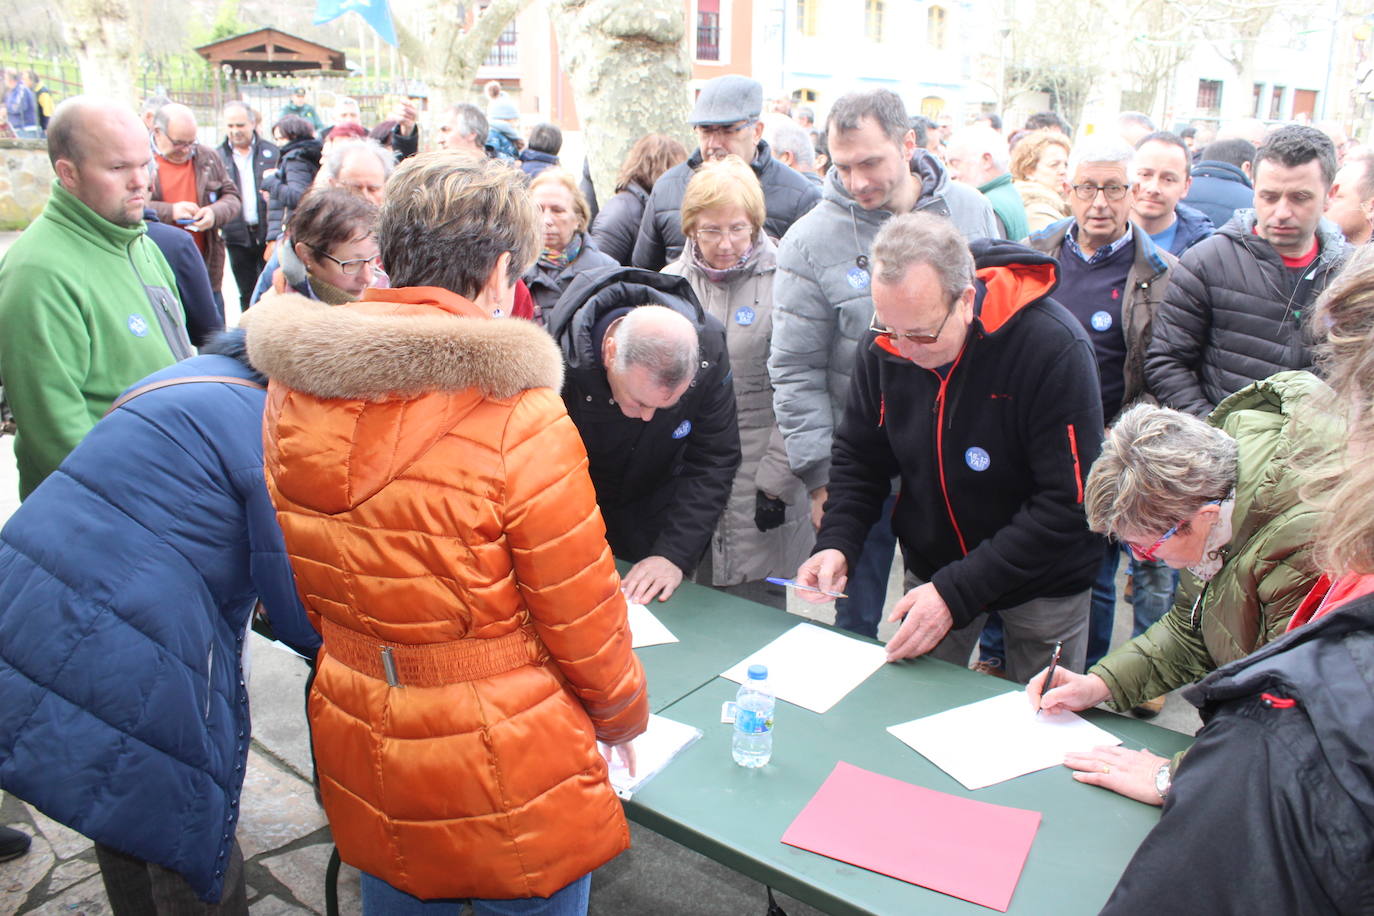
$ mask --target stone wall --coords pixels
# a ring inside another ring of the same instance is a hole
[[[0,230],[23,229],[40,214],[48,199],[54,174],[48,159],[46,142],[41,140],[22,140],[0,139]]]

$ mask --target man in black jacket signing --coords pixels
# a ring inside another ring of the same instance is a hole
[[[562,349],[567,370],[562,397],[588,451],[589,469],[614,556],[635,563],[622,582],[630,601],[666,600],[702,558],[726,504],[741,454],[731,373],[723,325],[700,307],[686,279],[631,268],[605,267],[579,273],[559,301],[548,327]]]
[[[1021,683],[1045,665],[1057,640],[1063,642],[1062,664],[1081,671],[1086,651],[1089,592],[1102,547],[1084,520],[1082,481],[1101,448],[1103,416],[1093,350],[1076,318],[1048,297],[1058,281],[1056,261],[1017,244],[995,240],[966,241],[948,220],[918,213],[891,219],[872,244],[874,323],[858,349],[849,400],[834,439],[828,494],[815,554],[798,570],[799,581],[829,591],[842,591],[847,572],[896,475],[902,479],[892,524],[907,564],[909,591],[896,603],[889,620],[905,620],[888,645],[889,661],[927,654],[965,666],[989,610],[1001,611],[1006,634],[1008,672]]]

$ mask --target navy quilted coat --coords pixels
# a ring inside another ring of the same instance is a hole
[[[100,422],[0,531],[0,786],[96,841],[177,871],[207,900],[218,899],[235,829],[249,743],[249,709],[240,660],[250,615],[260,596],[281,639],[311,656],[320,643],[299,603],[263,478],[261,428],[265,391],[219,383],[191,383],[145,393]],[[243,334],[235,330],[206,348],[221,352],[185,360],[139,382],[194,375],[256,376],[240,359]]]

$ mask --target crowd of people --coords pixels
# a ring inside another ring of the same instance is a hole
[[[362,869],[365,913],[411,913],[468,898],[477,913],[585,913],[591,872],[629,845],[598,740],[630,765],[648,714],[646,679],[630,647],[625,602],[667,601],[685,580],[785,608],[787,594],[767,578],[796,576],[802,598],[835,601],[835,625],[871,638],[887,615],[889,661],[929,656],[1021,683],[1036,709],[1158,713],[1164,695],[1187,684],[1207,723],[1190,751],[1171,760],[1117,747],[1068,757],[1074,778],[1165,809],[1108,903],[1107,911],[1367,912],[1374,903],[1374,774],[1365,751],[1374,727],[1374,530],[1369,520],[1374,260],[1374,151],[1308,125],[1224,124],[1206,144],[1127,111],[1111,129],[1079,136],[1050,111],[1009,132],[994,114],[958,129],[915,116],[885,88],[839,96],[818,126],[810,109],[765,104],[760,83],[733,74],[706,82],[690,113],[695,150],[661,134],[640,138],[602,193],[560,161],[562,132],[544,123],[521,135],[519,109],[501,89],[434,113],[432,138],[409,102],[370,131],[346,98],[328,128],[300,89],[266,131],[246,101],[224,106],[220,146],[203,146],[194,112],[165,98],[135,111],[84,95],[62,102],[43,125],[56,177],[48,207],[0,261],[0,374],[14,417],[22,504],[0,537],[0,785],[92,838],[115,912],[244,912],[243,858],[234,837],[249,730],[242,662],[254,619],[306,658],[317,785],[342,859]],[[1130,577],[1131,639],[1111,646],[1122,555]],[[241,296],[239,326],[224,331],[224,266]],[[25,852],[27,838],[0,828],[0,858]],[[898,549],[905,581],[895,605],[885,599]]]

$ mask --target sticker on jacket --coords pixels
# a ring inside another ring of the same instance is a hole
[[[1090,321],[1092,328],[1099,332],[1104,332],[1110,330],[1113,325],[1113,319],[1111,314],[1105,310],[1096,312],[1091,316]]]
[[[141,314],[133,313],[128,317],[127,322],[128,328],[133,335],[140,338],[146,337],[149,332],[149,326],[146,320]]]
[[[756,315],[755,310],[749,306],[742,306],[735,312],[735,320],[738,325],[745,326],[749,326],[755,321]]]
[[[672,433],[673,439],[680,439],[685,437],[691,432],[692,426],[690,420],[683,420]]]
[[[982,448],[974,446],[967,449],[964,456],[967,466],[976,472],[981,472],[987,470],[990,465],[990,457],[988,452]]]
[[[854,290],[860,290],[868,288],[870,281],[870,276],[867,270],[856,266],[847,272],[846,277],[849,284]]]

